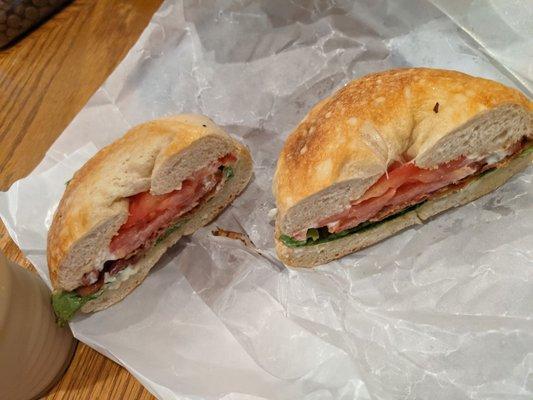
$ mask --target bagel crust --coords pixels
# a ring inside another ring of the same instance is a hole
[[[162,254],[161,248],[167,248],[185,234],[190,234],[213,218],[243,190],[251,177],[252,163],[248,149],[230,136],[209,119],[200,115],[181,115],[143,123],[133,128],[121,138],[102,149],[79,170],[68,183],[64,194],[56,211],[48,234],[47,253],[50,276],[54,289],[69,292],[81,286],[82,277],[89,272],[102,268],[102,263],[110,258],[109,244],[128,217],[129,196],[148,191],[154,195],[169,193],[181,187],[181,182],[192,174],[228,154],[235,156],[234,175],[207,204],[202,204],[192,211],[203,216],[191,215],[178,232],[163,241],[156,250],[149,251],[137,264],[142,265],[143,273],[134,278],[135,283],[122,287],[128,292],[138,285]],[[123,298],[127,293],[101,297],[112,299],[97,307],[98,300],[91,301],[84,307],[84,311],[103,308]]]
[[[421,68],[391,70],[365,76],[351,82],[328,98],[319,102],[289,136],[279,156],[273,185],[278,211],[276,233],[290,235],[305,228],[318,219],[342,212],[380,178],[395,161],[412,161],[417,167],[431,169],[464,156],[469,159],[481,159],[525,138],[530,141],[533,136],[533,104],[520,92],[496,82],[454,71]]]

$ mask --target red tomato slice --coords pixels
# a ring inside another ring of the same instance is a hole
[[[193,182],[187,180],[182,183],[182,189],[161,195],[153,195],[148,192],[143,192],[130,197],[129,210],[129,215],[128,219],[121,229],[125,229],[141,223],[146,223],[156,218],[157,215],[168,209],[174,209],[178,210],[181,206],[195,197],[195,193],[198,191],[198,187],[201,182]]]
[[[362,222],[367,221],[380,211],[395,195],[397,189],[391,188],[386,193],[379,197],[372,198],[353,206],[336,221],[332,223],[326,224],[331,232],[340,232],[344,230],[357,225]]]
[[[401,204],[407,204],[415,199],[422,199],[426,195],[460,180],[475,172],[477,167],[468,167],[469,161],[462,157],[456,160],[441,165],[434,169],[425,169],[417,167],[414,163],[401,164],[397,162],[392,165],[388,172],[366,191],[364,195],[359,199],[348,209],[343,212],[318,221],[316,227],[327,226],[330,232],[335,233],[354,227],[361,223],[369,220],[386,207],[392,207]]]
[[[149,191],[136,194],[129,198],[129,215],[127,220],[121,227],[110,243],[110,250],[116,257],[123,258],[134,252],[140,247],[150,242],[176,219],[198,205],[202,198],[216,187],[222,181],[222,175],[219,170],[219,166],[230,164],[236,161],[236,156],[228,154],[210,165],[196,172],[189,178],[182,182],[181,188],[162,195],[153,195]]]

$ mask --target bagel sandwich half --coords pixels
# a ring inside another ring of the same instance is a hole
[[[48,267],[53,288],[52,303],[60,324],[70,320],[78,310],[87,313],[104,309],[121,300],[144,280],[149,271],[169,247],[176,243],[182,236],[191,234],[211,221],[245,188],[252,174],[252,162],[248,149],[230,136],[208,118],[198,115],[181,115],[143,123],[133,128],[121,138],[101,150],[76,172],[68,184],[54,216],[48,235],[47,248]]]
[[[330,97],[317,104],[287,139],[278,160],[273,187],[278,209],[275,234],[276,249],[280,259],[289,266],[307,267],[323,264],[378,242],[409,226],[422,223],[427,219],[443,211],[469,202],[494,190],[514,175],[532,163],[533,103],[518,91],[496,82],[453,71],[421,68],[392,70],[369,75],[351,82]]]

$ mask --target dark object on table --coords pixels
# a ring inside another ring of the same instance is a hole
[[[38,25],[67,4],[71,0],[0,0],[0,48],[2,48],[18,39],[25,33]]]

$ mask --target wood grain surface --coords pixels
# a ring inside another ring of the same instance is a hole
[[[29,174],[40,161],[49,147],[112,71],[135,42],[160,4],[162,0],[78,0],[71,4],[10,48],[0,51],[0,190],[5,190],[15,181]],[[67,373],[45,398],[49,400],[130,399],[155,399],[126,370],[88,347],[80,343]],[[31,269],[31,265],[8,236],[4,227],[0,222],[0,249],[10,259]]]

